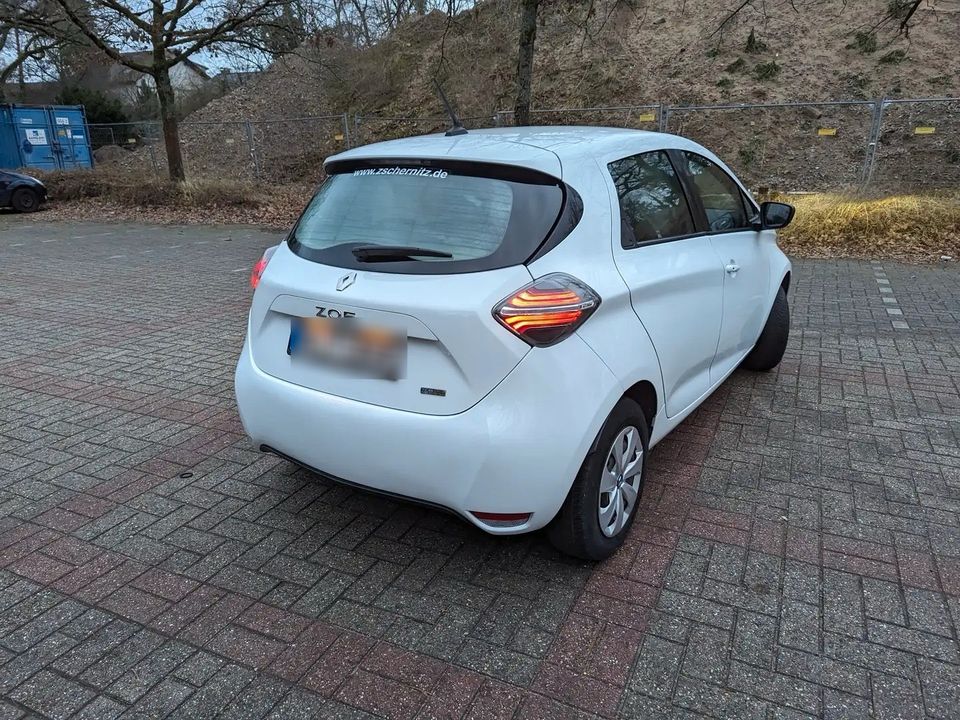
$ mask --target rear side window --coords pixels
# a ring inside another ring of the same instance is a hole
[[[558,180],[527,171],[515,175],[506,169],[428,165],[359,166],[332,174],[314,196],[288,240],[293,251],[308,259],[338,266],[385,272],[448,273],[494,269],[524,263],[550,235],[564,207],[565,190]],[[424,249],[450,255],[446,257],[427,256],[376,262],[358,260],[352,250],[369,246]]]
[[[628,248],[647,241],[678,237],[694,233],[694,222],[680,182],[667,154],[663,150],[635,155],[610,163],[608,167],[617,189],[621,218],[621,240],[623,247]]]
[[[750,227],[748,210],[749,206],[739,186],[729,175],[713,162],[697,154],[685,151],[683,155],[692,182],[706,213],[709,229],[714,232],[720,232]]]

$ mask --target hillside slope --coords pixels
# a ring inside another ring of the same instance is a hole
[[[649,103],[700,104],[960,96],[960,0],[931,0],[917,13],[909,36],[897,34],[894,24],[875,27],[891,4],[888,0],[769,0],[749,6],[725,23],[741,0],[632,0],[599,0],[591,17],[585,11],[588,3],[549,3],[541,14],[533,92],[535,108],[626,106]],[[431,81],[438,76],[464,116],[475,126],[491,124],[494,112],[512,107],[516,35],[515,1],[489,0],[451,20],[439,12],[412,20],[373,48],[358,50],[324,38],[309,44],[298,55],[275,63],[264,75],[193,114],[187,120],[217,123],[276,120],[347,112],[391,117],[436,118],[441,112]],[[319,158],[346,145],[340,122],[335,120],[306,123],[265,123],[255,125],[260,165],[279,179],[317,175]],[[748,160],[772,151],[756,138],[779,123],[802,126],[805,133],[818,123],[852,128],[843,179],[852,181],[859,172],[856,153],[870,122],[868,113],[821,110],[788,117],[742,116],[716,123],[726,132],[750,125],[752,137],[738,142],[736,151]],[[188,161],[201,171],[237,155],[237,174],[251,171],[240,138],[215,154],[210,145],[224,142],[213,131],[192,127],[183,133]],[[435,130],[436,123],[369,119],[349,129],[354,142]],[[542,122],[638,124],[635,114],[541,114]],[[680,117],[674,131],[687,131]]]
[[[631,10],[627,3],[599,2],[589,20],[581,8],[562,11],[552,4],[543,12],[539,30],[534,85],[535,107],[612,106],[662,102],[685,104],[904,97],[953,96],[960,94],[960,0],[943,0],[927,4],[918,13],[909,36],[898,35],[889,23],[875,30],[873,39],[868,38],[889,5],[888,0],[769,2],[748,6],[726,25],[722,24],[740,0],[650,0]],[[430,79],[440,75],[466,115],[487,115],[512,106],[516,19],[511,0],[491,0],[451,20],[438,13],[411,21],[374,48],[357,52],[321,42],[303,49],[302,56],[277,63],[265,76],[199,111],[192,120],[226,120],[239,115],[260,119],[345,112],[384,112],[416,117],[436,113],[437,105]],[[779,68],[760,80],[756,67],[774,62]],[[746,47],[752,29],[756,40],[749,53]]]

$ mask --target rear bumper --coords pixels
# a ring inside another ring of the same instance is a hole
[[[549,523],[560,508],[596,434],[622,390],[612,373],[580,338],[575,335],[555,347],[529,352],[515,369],[481,401],[461,414],[440,416],[412,413],[346,399],[295,385],[263,373],[254,364],[246,342],[236,370],[235,387],[239,411],[245,430],[258,447],[265,446],[326,476],[376,491],[446,508],[493,534],[514,534],[535,530]],[[532,513],[528,521],[520,526],[494,527],[477,520],[470,511],[493,513]]]

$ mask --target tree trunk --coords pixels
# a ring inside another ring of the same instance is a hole
[[[179,123],[176,115],[175,96],[169,73],[169,68],[163,67],[157,71],[155,78],[156,87],[168,166],[169,177],[172,182],[182,182],[186,179],[179,134]]]
[[[529,125],[532,88],[532,76],[539,0],[521,0],[521,10],[517,68],[517,93],[515,105],[515,124],[519,126]]]

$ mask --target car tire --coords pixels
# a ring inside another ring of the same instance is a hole
[[[758,371],[770,371],[780,363],[786,349],[789,336],[790,320],[788,301],[785,290],[781,287],[778,291],[766,323],[756,344],[743,362],[743,366],[748,369]]]
[[[642,408],[632,400],[624,398],[612,410],[584,462],[561,509],[549,527],[548,532],[551,543],[564,553],[587,560],[599,561],[610,557],[622,544],[634,521],[644,485],[649,443],[649,430]],[[630,447],[631,430],[634,435],[638,457]],[[631,472],[634,468],[630,461],[636,455],[639,467],[635,474]],[[618,493],[625,511],[617,515]],[[604,509],[612,507],[614,511],[604,514]],[[627,473],[622,472],[625,462]]]
[[[13,192],[11,199],[11,206],[15,211],[23,213],[33,212],[38,210],[41,203],[39,194],[36,191],[29,188],[19,188]]]

